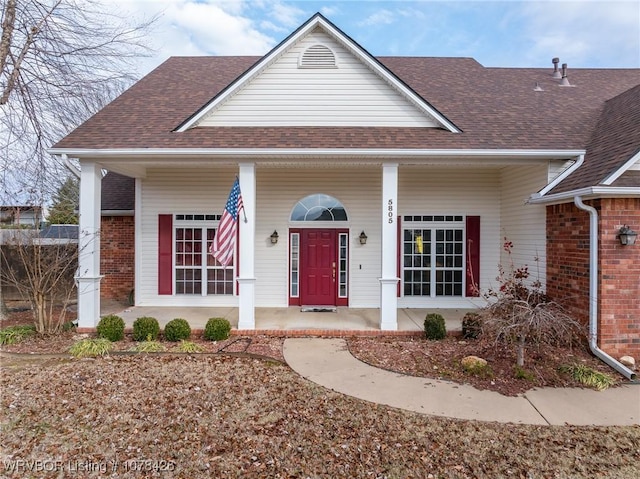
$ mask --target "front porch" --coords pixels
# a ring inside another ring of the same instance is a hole
[[[381,311],[377,308],[356,308],[338,307],[336,312],[302,312],[300,307],[274,308],[257,307],[255,311],[255,330],[246,330],[247,334],[285,334],[289,332],[296,335],[306,332],[310,334],[320,331],[324,334],[331,331],[344,335],[356,331],[368,334],[409,334],[422,332],[425,316],[430,313],[440,313],[445,319],[447,331],[460,331],[463,316],[474,309],[438,309],[402,308],[397,310],[398,324],[397,331],[381,331],[379,325]],[[208,319],[212,317],[226,318],[237,332],[238,324],[238,308],[184,307],[149,307],[135,306],[124,308],[117,303],[104,305],[102,314],[116,314],[124,319],[127,328],[132,328],[134,322],[138,317],[149,316],[156,318],[162,329],[170,319],[182,318],[187,320],[193,330],[203,330]]]

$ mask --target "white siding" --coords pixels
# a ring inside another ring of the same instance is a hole
[[[322,169],[257,169],[256,255],[256,307],[284,307],[288,305],[288,231],[290,227],[301,227],[299,223],[289,223],[290,214],[297,201],[308,195],[321,192],[335,197],[343,203],[349,216],[347,224],[337,223],[331,226],[350,228],[350,282],[349,287],[350,307],[377,307],[379,303],[380,250],[379,217],[381,170],[372,166],[370,169],[341,168],[336,170]],[[166,296],[157,294],[158,236],[158,215],[182,213],[221,214],[237,170],[150,170],[142,183],[142,241],[140,285],[140,305],[209,305],[232,306],[237,304],[237,297]],[[357,237],[363,229],[369,237],[367,245],[361,247]],[[281,237],[276,245],[271,245],[269,237],[275,228]],[[329,226],[328,224],[313,223],[313,227]]]
[[[238,169],[197,170],[193,169],[167,169],[157,170],[149,169],[146,177],[141,182],[142,195],[141,244],[140,276],[138,281],[140,305],[176,306],[185,305],[209,305],[232,306],[237,304],[237,297],[213,296],[205,297],[193,295],[181,296],[157,295],[158,261],[158,214],[196,213],[201,214],[221,214]]]
[[[435,127],[437,123],[395,90],[379,76],[368,68],[328,35],[319,30],[315,30],[278,58],[200,122],[199,126],[388,126]],[[334,50],[337,68],[298,68],[300,56],[309,46],[323,44]]]
[[[500,205],[499,174],[497,170],[488,168],[480,169],[467,168],[451,169],[421,169],[413,167],[400,168],[398,215],[429,215],[434,214],[480,216],[481,237],[480,242],[480,288],[485,289],[494,284],[499,261],[500,219]],[[430,298],[400,297],[398,307],[440,308],[471,307],[484,304],[480,299],[452,298]]]
[[[349,306],[354,307],[379,307],[381,246],[380,230],[381,184],[382,174],[380,166],[341,166],[336,168],[310,167],[258,167],[256,171],[257,202],[255,247],[256,307],[284,307],[288,305],[288,280],[289,230],[306,224],[289,222],[290,214],[297,201],[310,194],[321,193],[333,196],[345,206],[348,216],[347,224],[318,222],[305,225],[314,227],[344,227],[350,231],[349,284]],[[533,257],[539,256],[540,276],[544,281],[545,227],[545,211],[543,206],[525,205],[527,195],[543,186],[547,178],[547,164],[534,167],[476,168],[399,167],[398,215],[438,214],[461,215],[477,215],[481,217],[481,288],[496,286],[497,266],[506,258],[501,258],[502,237],[506,236],[513,242],[516,262],[533,265]],[[237,170],[233,168],[220,169],[151,169],[141,183],[142,202],[140,275],[138,284],[140,305],[200,305],[237,306],[237,296],[158,296],[157,291],[158,240],[158,215],[182,213],[221,214]],[[482,304],[482,300],[461,298],[401,298],[398,307],[468,307]],[[364,230],[369,238],[366,245],[359,245],[358,236]],[[276,245],[272,245],[269,237],[276,229],[280,238]]]
[[[286,306],[288,302],[288,257],[289,251],[288,228],[300,228],[303,224],[289,221],[291,211],[299,200],[311,194],[322,193],[335,197],[344,205],[348,216],[347,224],[337,223],[313,222],[311,227],[347,227],[350,231],[350,245],[349,306],[354,307],[379,307],[379,284],[381,251],[379,217],[378,213],[381,200],[381,169],[374,167],[363,168],[313,169],[259,169],[257,176],[256,277],[256,305],[261,306]],[[271,245],[269,238],[274,229],[278,231],[281,240],[275,245]],[[365,246],[359,244],[358,236],[363,229],[369,237]]]
[[[501,205],[501,245],[504,237],[513,243],[512,258],[516,268],[524,265],[528,265],[532,281],[540,280],[544,287],[546,280],[546,210],[544,205],[538,205],[526,204],[526,201],[532,193],[537,191],[544,187],[548,180],[548,169],[543,166],[529,166],[525,167],[508,167],[502,170],[501,181],[502,200]],[[505,251],[501,250],[502,254],[501,261],[507,272],[510,268],[510,260]]]
[[[555,160],[549,162],[548,171],[548,175],[547,182],[550,183],[554,180],[568,168],[576,162],[573,160]]]

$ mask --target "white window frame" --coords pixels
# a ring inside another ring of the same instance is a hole
[[[199,213],[190,213],[186,214],[175,214],[173,224],[172,248],[173,286],[174,295],[190,297],[199,296],[236,296],[235,281],[232,282],[230,293],[217,294],[213,292],[209,295],[209,271],[216,270],[222,270],[226,269],[219,265],[208,265],[208,246],[207,230],[213,229],[217,231],[221,215],[215,215]],[[190,266],[177,264],[177,232],[181,229],[200,229],[202,246],[200,265],[194,265]],[[177,293],[178,270],[197,270],[201,271],[200,285],[201,293]],[[233,265],[228,269],[232,269],[234,278],[235,274],[236,255],[234,250],[234,258]]]
[[[422,214],[420,215],[402,215],[400,262],[401,266],[401,296],[407,298],[466,298],[466,240],[466,219],[464,215],[432,215]],[[431,263],[429,267],[405,267],[405,231],[417,229],[423,230],[430,230],[432,235],[430,246]],[[436,238],[437,230],[460,230],[462,234],[461,244],[462,248],[461,256],[462,262],[460,267],[455,266],[451,267],[436,265],[436,256],[440,256],[436,250]],[[429,271],[430,290],[428,295],[411,295],[405,294],[405,271],[419,271]],[[455,295],[437,294],[437,275],[439,271],[459,271],[461,276],[460,289],[461,287],[461,295]],[[406,217],[414,217],[419,216],[426,220],[407,220]],[[425,218],[433,218],[429,220]]]

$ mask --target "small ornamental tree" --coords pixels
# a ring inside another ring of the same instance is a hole
[[[78,267],[78,245],[70,242],[56,242],[50,243],[40,238],[38,230],[20,230],[15,232],[0,249],[0,280],[4,285],[14,288],[21,297],[31,305],[36,330],[40,334],[48,334],[60,332],[65,322],[66,309],[76,292],[74,274]]]
[[[536,344],[544,344],[556,346],[568,346],[580,339],[586,337],[586,328],[566,313],[560,305],[552,300],[544,293],[540,281],[531,281],[528,266],[515,267],[512,257],[513,243],[505,239],[503,246],[509,257],[509,267],[507,271],[500,264],[498,280],[500,287],[496,290],[490,290],[483,295],[490,303],[481,312],[481,337],[485,340],[515,344],[517,355],[517,366],[524,367],[526,347]]]

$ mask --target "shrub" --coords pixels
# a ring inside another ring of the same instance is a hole
[[[69,349],[70,354],[77,358],[103,356],[107,354],[114,346],[112,342],[106,338],[100,338],[96,339],[87,339],[78,341],[72,345]]]
[[[480,313],[470,312],[465,314],[462,320],[462,335],[464,339],[477,339],[481,332],[482,323]]]
[[[604,390],[616,384],[614,379],[607,374],[597,371],[587,366],[579,364],[562,365],[559,369],[561,373],[569,375],[575,380],[589,387],[591,387],[597,390]]]
[[[150,339],[150,335],[147,340],[139,342],[140,343],[130,348],[130,351],[139,352],[151,353],[152,352],[162,352],[167,349],[159,342],[155,340]]]
[[[133,324],[133,339],[136,341],[142,341],[148,340],[156,341],[160,332],[159,324],[156,318],[143,316],[136,319]]]
[[[179,345],[176,346],[175,349],[176,350],[183,353],[198,353],[203,351],[203,348],[194,342],[190,341],[181,340]]]
[[[188,323],[185,319],[177,318],[172,320],[167,323],[164,329],[164,336],[166,340],[173,342],[189,339],[191,335],[191,329]]]
[[[74,331],[77,329],[77,320],[71,320],[73,321],[68,321],[64,323],[63,322],[62,329],[63,332]]]
[[[114,342],[122,340],[124,337],[125,324],[123,319],[116,315],[108,315],[101,318],[96,328],[97,334],[99,338],[104,338]]]
[[[28,337],[35,334],[36,332],[35,326],[31,325],[18,325],[12,326],[0,330],[0,345],[9,345],[18,343],[22,341]]]
[[[231,328],[229,321],[223,318],[210,318],[207,323],[205,327],[204,334],[204,338],[208,340],[215,341],[223,340],[228,338]]]
[[[440,340],[446,338],[446,330],[445,321],[442,315],[435,313],[431,313],[426,316],[424,323],[424,329],[426,338],[432,340]]]
[[[503,247],[509,258],[509,269],[499,265],[499,288],[489,291],[483,295],[491,302],[481,311],[482,319],[482,340],[515,344],[516,350],[516,365],[523,368],[525,360],[525,350],[530,345],[569,346],[585,338],[586,328],[566,313],[560,305],[551,300],[545,293],[539,280],[531,281],[528,266],[516,267],[511,256],[513,244],[505,239]]]

